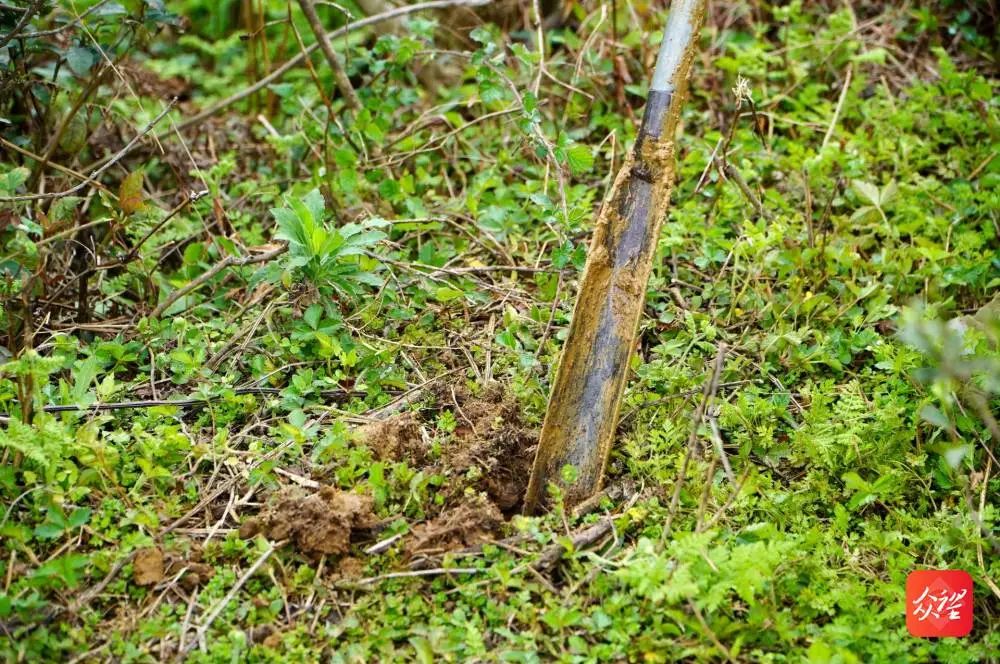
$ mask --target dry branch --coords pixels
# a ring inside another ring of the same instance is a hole
[[[4,47],[13,39],[18,36],[27,24],[34,16],[44,3],[44,0],[34,0],[24,12],[18,22],[10,32],[0,37],[0,48]]]
[[[221,613],[235,597],[237,593],[278,548],[284,545],[283,541],[274,544],[270,544],[252,565],[240,577],[226,595],[212,609],[198,628],[196,632],[196,640],[191,641],[184,650],[185,653],[190,651],[199,642],[203,640],[208,630]]]
[[[129,153],[142,138],[152,130],[173,107],[178,101],[174,97],[159,114],[152,120],[128,143],[101,166],[88,175],[84,181],[65,191],[7,197],[0,197],[0,203],[10,203],[59,198],[71,195],[84,188],[91,182],[95,182],[98,177]]]
[[[233,266],[242,266],[269,261],[287,251],[287,245],[282,245],[271,250],[243,257],[239,257],[230,255],[207,270],[196,278],[174,291],[159,305],[153,311],[150,315],[153,318],[158,318],[172,305],[180,298],[202,286],[213,277],[227,268]]]
[[[325,32],[312,0],[297,0],[317,40],[317,44],[325,56],[332,71],[338,88],[345,99],[348,106],[353,110],[361,109],[361,103]]]

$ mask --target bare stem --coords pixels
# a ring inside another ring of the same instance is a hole
[[[355,111],[361,108],[361,103],[337,55],[333,49],[314,6],[312,0],[298,0],[301,8],[316,37],[320,49],[326,58],[333,73],[337,86],[349,107]]]

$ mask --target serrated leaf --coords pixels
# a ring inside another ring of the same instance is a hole
[[[319,326],[322,314],[322,307],[317,304],[313,304],[304,312],[303,317],[304,321],[314,330],[318,328]]]
[[[144,205],[142,189],[143,181],[143,172],[140,170],[131,173],[123,179],[119,188],[119,205],[122,211],[127,215],[133,214],[141,209]]]
[[[320,346],[320,354],[325,358],[329,358],[338,355],[342,352],[342,347],[338,340],[324,333],[318,331],[313,334]]]
[[[567,163],[571,171],[575,175],[581,175],[590,171],[593,167],[595,162],[593,154],[590,147],[582,144],[576,144],[566,149],[566,157]]]
[[[79,528],[86,524],[89,520],[92,512],[89,508],[76,508],[70,515],[68,519],[68,523],[71,528]]]
[[[41,539],[54,539],[60,536],[64,530],[63,526],[52,522],[43,522],[34,529],[35,536]]]
[[[6,193],[12,193],[26,181],[30,174],[29,168],[21,167],[16,167],[5,173],[0,179],[0,189]]]
[[[479,85],[480,99],[486,104],[490,104],[496,102],[503,101],[505,97],[505,89],[493,81],[487,80],[482,80]]]
[[[851,184],[852,188],[859,196],[872,205],[878,207],[880,202],[880,193],[878,187],[870,183],[859,180],[853,180]]]

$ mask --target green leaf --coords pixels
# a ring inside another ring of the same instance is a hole
[[[870,183],[859,180],[852,180],[851,186],[857,194],[860,197],[872,205],[878,207],[880,203],[880,193],[878,187]]]
[[[369,272],[359,272],[351,276],[353,281],[371,286],[376,288],[380,287],[385,283],[383,279],[377,275]]]
[[[451,287],[441,286],[436,289],[434,298],[441,302],[448,302],[463,296],[465,292]]]
[[[140,210],[144,205],[142,188],[144,176],[142,170],[136,170],[125,177],[122,181],[119,188],[119,205],[122,211],[127,215],[129,215]]]
[[[883,208],[894,198],[898,192],[898,184],[894,181],[890,181],[886,186],[881,189],[879,196],[879,206]]]
[[[469,37],[475,41],[484,45],[493,42],[495,38],[491,31],[484,27],[477,27],[469,33]]]
[[[566,157],[567,163],[572,173],[578,176],[587,173],[593,168],[595,161],[591,148],[589,146],[580,144],[574,144],[566,150]]]
[[[70,69],[78,76],[83,77],[89,74],[91,69],[98,60],[98,56],[91,48],[83,47],[73,47],[68,50],[66,54],[66,61]]]
[[[318,328],[319,326],[323,310],[321,305],[317,304],[313,304],[304,312],[303,317],[304,321],[314,330]]]
[[[325,202],[322,195],[318,189],[312,189],[301,199],[306,209],[310,212],[312,223],[319,223],[323,221],[325,217]]]
[[[945,460],[952,469],[957,469],[965,458],[971,454],[972,450],[971,446],[965,444],[951,447],[944,451],[944,455]]]
[[[62,525],[48,521],[47,521],[35,527],[34,532],[35,536],[41,539],[56,539],[64,532],[64,528]]]
[[[878,47],[866,51],[862,53],[854,56],[850,59],[855,63],[873,63],[881,65],[884,65],[889,52],[884,48]]]
[[[940,428],[950,430],[952,427],[951,423],[947,416],[943,413],[934,405],[928,404],[921,409],[920,414],[921,418],[930,423]]]
[[[12,193],[25,182],[30,175],[30,170],[25,167],[16,167],[5,173],[0,179],[0,190],[8,194]]]
[[[76,529],[86,525],[90,518],[92,511],[88,508],[76,508],[70,515],[67,521],[70,528]]]
[[[505,88],[491,80],[481,80],[479,86],[480,97],[484,104],[491,104],[497,102],[503,101],[505,97]]]

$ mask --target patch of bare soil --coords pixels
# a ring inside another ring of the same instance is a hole
[[[364,563],[359,559],[351,556],[347,556],[341,559],[337,567],[337,571],[341,578],[349,580],[356,580],[362,578],[364,574]]]
[[[118,70],[123,73],[129,82],[133,91],[140,96],[145,96],[164,99],[169,99],[176,97],[183,100],[189,98],[191,86],[188,82],[179,77],[162,78],[158,75],[138,62],[130,61],[118,66]]]
[[[429,520],[415,526],[403,542],[408,555],[438,553],[467,548],[499,536],[506,517],[519,511],[531,469],[538,431],[525,425],[519,404],[496,382],[475,395],[463,386],[441,385],[433,392],[438,410],[453,410],[457,425],[440,459],[431,460],[421,417],[416,413],[406,413],[359,427],[352,434],[355,441],[368,447],[379,461],[401,462],[447,476],[443,508]],[[369,497],[325,487],[311,494],[299,488],[284,489],[273,504],[244,523],[239,532],[245,539],[261,533],[271,540],[290,540],[297,549],[307,554],[348,554],[352,537],[378,526]],[[361,574],[360,561],[345,558],[340,572],[346,579]]]
[[[180,575],[177,581],[185,589],[192,590],[212,577],[214,573],[212,566],[201,562],[201,554],[199,550],[192,551],[187,557],[156,547],[147,547],[137,551],[133,560],[133,582],[141,586],[153,586],[165,580]]]
[[[468,497],[456,506],[443,512],[436,518],[418,525],[413,530],[406,546],[406,550],[409,555],[439,553],[467,548],[488,541],[497,533],[504,522],[503,516],[495,504],[479,495]]]
[[[418,467],[424,463],[427,457],[428,448],[423,436],[420,422],[414,413],[407,412],[387,419],[362,426],[354,431],[354,439],[367,446],[379,461],[404,461]]]
[[[538,432],[524,423],[519,404],[506,394],[499,383],[492,383],[475,396],[464,385],[439,385],[433,393],[439,409],[453,410],[457,424],[452,439],[445,447],[443,458],[437,462],[435,470],[457,478],[476,467],[479,472],[475,487],[485,492],[500,511],[509,515],[517,511],[523,498],[533,459]],[[362,426],[354,431],[354,439],[367,446],[380,461],[405,461],[415,468],[426,467],[429,451],[418,416],[414,413],[404,413],[385,420]],[[454,483],[451,503],[458,502],[466,487],[459,483]]]
[[[343,554],[349,551],[351,535],[354,530],[371,528],[375,521],[370,497],[342,491],[333,487],[326,486],[308,495],[300,489],[290,489],[282,492],[274,505],[266,509],[260,514],[247,520],[240,528],[240,536],[247,539],[261,533],[270,540],[290,540],[302,552],[308,554]]]
[[[481,472],[476,487],[485,492],[502,513],[509,515],[518,511],[528,482],[539,432],[524,424],[519,404],[511,397],[505,396],[501,385],[494,383],[474,397],[464,388],[445,387],[439,395],[443,407],[453,406],[458,422],[454,435],[455,439],[446,449],[444,463],[446,472],[464,473],[476,466]]]

